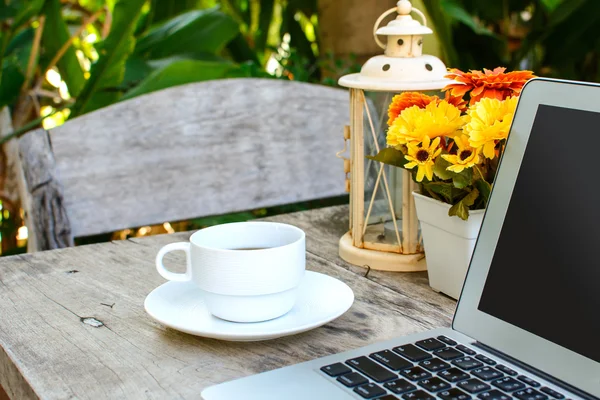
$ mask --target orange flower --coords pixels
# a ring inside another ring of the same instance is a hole
[[[448,103],[453,105],[458,108],[461,112],[466,112],[467,110],[467,103],[462,96],[455,96],[450,92],[452,91],[446,91],[445,94],[445,99]]]
[[[388,125],[392,125],[394,121],[404,109],[417,105],[420,108],[424,108],[433,101],[439,101],[439,98],[436,96],[429,96],[419,92],[405,92],[401,94],[394,96],[391,103],[388,109],[388,117],[389,115]]]
[[[461,97],[470,91],[470,104],[474,104],[482,98],[495,98],[499,100],[503,100],[509,97],[519,95],[524,84],[530,79],[535,77],[531,71],[517,71],[505,73],[506,68],[502,67],[498,67],[493,70],[484,69],[483,72],[476,70],[472,70],[466,73],[456,69],[450,69],[446,78],[452,79],[456,82],[446,86],[445,91],[450,91],[451,95]]]

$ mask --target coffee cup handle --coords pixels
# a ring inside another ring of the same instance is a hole
[[[172,281],[177,281],[182,282],[191,280],[191,269],[190,246],[190,242],[178,242],[176,243],[168,244],[160,249],[156,257],[156,267],[159,274],[166,279]],[[186,252],[186,273],[175,273],[166,269],[163,263],[163,259],[166,254],[173,251],[177,251],[178,250]]]

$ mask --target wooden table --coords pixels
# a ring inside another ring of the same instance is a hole
[[[43,398],[48,399],[138,399],[200,398],[201,389],[213,384],[347,350],[402,335],[450,325],[456,301],[430,290],[425,273],[389,273],[372,271],[365,277],[366,269],[344,263],[338,256],[338,241],[348,227],[348,208],[342,206],[278,216],[270,220],[293,224],[305,230],[307,238],[307,268],[333,276],[347,283],[355,292],[355,302],[349,311],[329,324],[305,333],[263,342],[228,342],[188,335],[162,326],[144,312],[143,303],[147,294],[165,281],[155,272],[154,257],[160,247],[171,242],[186,240],[190,233],[155,236],[10,257],[0,258],[0,382],[11,399]],[[183,263],[183,255],[173,253],[171,260]]]

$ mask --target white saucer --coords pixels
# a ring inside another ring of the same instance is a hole
[[[237,323],[223,320],[210,315],[203,300],[202,291],[190,282],[180,282],[170,281],[153,290],[145,299],[144,308],[150,316],[168,327],[194,335],[231,341],[255,341],[271,339],[300,333],[323,325],[337,318],[349,309],[354,300],[354,293],[345,283],[326,275],[307,270],[299,287],[298,298],[292,310],[280,317],[269,321],[252,323]]]

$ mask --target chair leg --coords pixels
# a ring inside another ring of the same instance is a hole
[[[0,400],[10,400],[10,399],[2,387],[1,385],[0,387]]]

